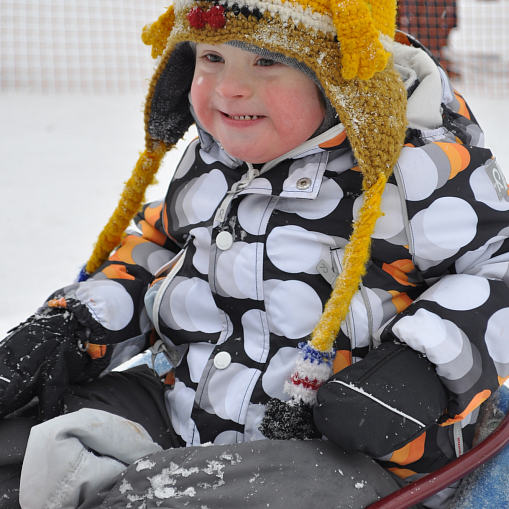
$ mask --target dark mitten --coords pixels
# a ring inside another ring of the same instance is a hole
[[[434,365],[423,356],[405,345],[388,342],[372,351],[362,360],[342,370],[328,380],[318,391],[317,403],[314,407],[314,421],[320,432],[346,452],[362,452],[374,458],[382,457],[404,446],[437,422],[446,409],[449,395],[437,376]]]
[[[63,309],[46,309],[40,314],[35,315],[15,329],[0,345],[0,418],[28,403],[35,396],[39,397],[41,419],[48,419],[61,414],[61,398],[69,385],[79,380],[91,358],[79,348],[85,343],[84,331],[72,313]]]

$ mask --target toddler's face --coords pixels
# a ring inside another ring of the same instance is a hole
[[[196,44],[196,67],[191,89],[191,97],[197,117],[202,125],[222,146],[232,156],[251,163],[264,163],[285,154],[305,141],[319,128],[325,115],[318,87],[309,77],[296,69],[225,44],[216,45]]]

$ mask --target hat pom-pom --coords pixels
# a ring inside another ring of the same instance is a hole
[[[264,416],[259,428],[262,433],[266,438],[276,440],[301,439],[308,439],[317,436],[317,432],[313,421],[312,406],[301,401],[291,400],[286,402],[273,398],[267,403]]]
[[[324,352],[314,348],[310,342],[298,344],[299,350],[299,355],[292,372],[289,381],[285,382],[284,392],[291,397],[287,402],[272,398],[266,406],[265,414],[259,429],[265,437],[272,439],[302,439],[317,436],[317,432],[313,422],[313,406],[316,402],[318,388],[332,375],[332,366],[335,355],[334,349]]]

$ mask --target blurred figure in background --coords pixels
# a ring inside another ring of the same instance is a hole
[[[443,50],[447,45],[447,41],[450,31],[457,26],[457,7],[456,0],[402,0],[399,4],[398,20],[399,28],[417,39],[431,51],[451,77],[458,77],[458,73],[454,71]]]

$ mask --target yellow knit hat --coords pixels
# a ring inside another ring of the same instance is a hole
[[[166,151],[172,148],[194,121],[189,110],[188,96],[194,71],[194,53],[187,42],[218,44],[236,40],[296,59],[314,72],[346,130],[349,140],[363,176],[364,200],[344,257],[344,267],[309,344],[312,350],[323,353],[326,363],[333,353],[333,345],[352,298],[358,289],[369,255],[370,239],[379,216],[382,192],[403,145],[406,127],[406,91],[398,74],[393,68],[391,52],[395,29],[396,0],[374,0],[370,3],[360,0],[218,0],[214,2],[190,0],[177,0],[158,20],[144,29],[142,38],[145,43],[152,46],[152,56],[160,61],[151,82],[145,109],[146,146],[125,189],[118,207],[96,244],[94,252],[86,267],[88,273],[97,270],[120,240],[123,232],[141,204],[146,186],[150,184]],[[293,376],[298,382],[298,373]]]

